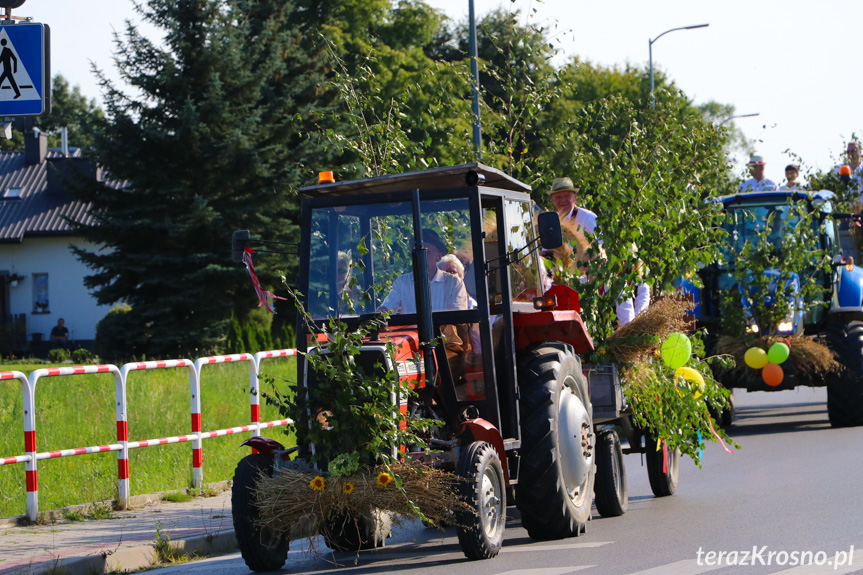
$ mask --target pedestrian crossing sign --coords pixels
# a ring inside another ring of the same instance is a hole
[[[51,77],[50,72],[50,30],[47,25],[38,23],[15,23],[0,25],[0,117],[7,117],[48,114],[50,110]]]

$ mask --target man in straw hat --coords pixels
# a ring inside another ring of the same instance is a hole
[[[777,189],[776,184],[764,175],[766,163],[761,155],[753,155],[750,159],[747,165],[750,171],[751,177],[740,184],[739,189],[739,193],[758,191],[768,191]]]
[[[555,178],[549,192],[554,205],[560,215],[562,227],[570,232],[569,236],[574,236],[573,246],[577,260],[580,265],[586,264],[585,255],[590,243],[585,234],[597,235],[596,228],[597,215],[591,211],[576,205],[578,189],[574,185],[570,177]],[[649,286],[643,282],[636,288],[637,298],[622,298],[617,302],[616,309],[619,325],[625,325],[646,308],[650,298]],[[602,247],[602,241],[597,238],[600,249],[600,257],[605,257]],[[584,283],[588,278],[583,275],[580,279]]]

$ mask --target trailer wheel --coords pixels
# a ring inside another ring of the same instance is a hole
[[[477,513],[463,513],[459,519],[457,531],[459,543],[466,557],[470,559],[486,559],[494,557],[499,553],[502,543],[506,519],[506,491],[502,465],[496,450],[492,445],[486,442],[473,442],[461,451],[458,463],[458,475],[464,479],[460,485],[461,496]]]
[[[726,428],[730,426],[733,422],[735,411],[735,405],[734,401],[733,388],[729,390],[729,394],[727,399],[727,403],[720,414],[719,423],[721,427]]]
[[[280,569],[286,561],[289,547],[289,539],[287,535],[276,536],[270,530],[261,528],[255,524],[259,514],[255,504],[255,487],[261,476],[272,476],[273,462],[263,454],[252,454],[243,458],[236,467],[233,480],[231,500],[232,512],[235,534],[241,554],[247,566],[252,570],[258,572],[274,571]]]
[[[645,443],[645,454],[648,476],[651,489],[656,497],[670,496],[675,493],[679,478],[679,463],[680,453],[679,449],[668,450],[649,435],[647,435]]]
[[[614,429],[600,429],[596,435],[596,472],[594,490],[597,511],[604,517],[614,517],[623,515],[626,511],[628,506],[628,494],[622,448],[617,434]]]
[[[523,525],[533,539],[557,539],[582,534],[590,515],[595,472],[592,409],[580,361],[569,344],[548,341],[538,344],[522,352],[518,359],[518,380],[521,392],[520,404],[522,439],[519,481],[516,487],[516,504],[521,514]]]
[[[836,354],[839,362],[846,368],[842,371],[829,373],[825,378],[827,387],[827,406],[829,421],[833,427],[849,427],[863,425],[863,322],[853,321],[846,323],[837,322],[828,324],[826,334],[829,345]]]
[[[392,536],[392,518],[390,514],[381,510],[375,509],[358,517],[344,514],[334,516],[327,519],[324,523],[321,530],[326,545],[335,551],[354,551],[377,548],[384,546],[386,538]]]

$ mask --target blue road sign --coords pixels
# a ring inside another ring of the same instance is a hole
[[[0,24],[0,117],[15,116],[37,115],[50,113],[51,76],[50,71],[50,30],[48,26],[39,23]]]

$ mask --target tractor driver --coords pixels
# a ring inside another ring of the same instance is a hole
[[[424,244],[428,251],[427,258],[432,311],[444,311],[469,309],[468,295],[463,282],[458,275],[447,273],[436,266],[446,252],[445,245],[436,232],[429,229],[424,229],[422,235]],[[381,311],[391,310],[405,314],[417,312],[415,298],[414,279],[412,271],[400,276],[396,279],[390,292],[380,307]]]

